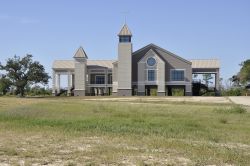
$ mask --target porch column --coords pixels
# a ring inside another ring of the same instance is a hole
[[[108,80],[108,69],[106,69],[105,72],[105,87],[104,91],[105,95],[107,94],[107,90]]]
[[[192,96],[192,84],[189,84],[185,85],[185,89],[184,87],[185,91],[185,96]]]
[[[56,77],[55,72],[56,71],[52,70],[52,96],[56,96],[56,84],[55,86],[56,82]]]
[[[138,90],[137,95],[140,96],[145,96],[145,84],[138,84]]]
[[[60,93],[60,74],[56,74],[56,86],[57,94]]]
[[[74,74],[70,75],[72,76],[72,87],[75,87],[75,79]]]
[[[95,88],[94,89],[95,96],[98,96],[98,90],[99,89]]]
[[[72,82],[72,77],[71,72],[68,72],[68,84],[67,95],[70,96],[71,96],[71,92]]]
[[[215,87],[216,95],[219,95],[220,91],[220,80],[219,69],[216,69],[215,80]]]

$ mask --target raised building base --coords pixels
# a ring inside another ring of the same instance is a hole
[[[165,96],[165,92],[157,92],[157,96]]]
[[[118,96],[132,96],[132,89],[118,89],[117,97]]]
[[[185,96],[192,96],[192,92],[185,92]]]
[[[137,92],[137,95],[140,96],[145,96],[145,92]]]
[[[117,92],[112,92],[112,96],[117,96]]]
[[[74,90],[74,96],[85,96],[85,90]]]

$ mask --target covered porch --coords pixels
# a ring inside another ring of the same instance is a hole
[[[216,96],[219,95],[220,95],[220,67],[219,60],[215,59],[210,59],[212,60],[191,60],[192,64],[192,73],[193,75],[197,75],[210,74],[212,77],[213,75],[213,87],[206,87],[212,89],[214,90]],[[195,84],[202,84],[201,80],[199,79],[193,79],[193,88]],[[195,93],[193,89],[193,95]]]

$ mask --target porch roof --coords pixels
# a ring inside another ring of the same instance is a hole
[[[192,63],[192,68],[195,69],[219,69],[220,67],[220,63],[218,59],[194,59],[189,61],[193,62]]]
[[[57,70],[64,69],[74,70],[75,66],[74,60],[55,60],[52,66],[53,69],[59,69]],[[87,60],[87,66],[97,66],[111,68],[109,69],[113,68],[113,64],[111,64],[115,61],[113,60]]]

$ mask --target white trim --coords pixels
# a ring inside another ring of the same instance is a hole
[[[157,70],[155,69],[143,69],[148,71],[145,73],[147,73],[146,76],[147,77],[146,80],[148,82],[157,82],[156,73]],[[154,72],[154,80],[152,81],[153,80],[148,80],[148,72],[149,70],[153,70]]]
[[[74,74],[74,72],[67,70],[62,72],[58,71],[55,70],[55,72],[54,70],[55,74],[66,75],[68,75],[68,73]]]
[[[155,57],[154,56],[150,56],[146,59],[146,63],[147,67],[150,67],[148,68],[152,67],[156,67],[157,65],[157,61]],[[149,58],[153,58],[155,60],[155,64],[151,66],[149,65],[148,64],[148,60]]]
[[[180,82],[169,81],[168,83],[167,81],[165,85],[193,85],[189,82],[182,81],[184,82],[182,82],[178,81]]]

